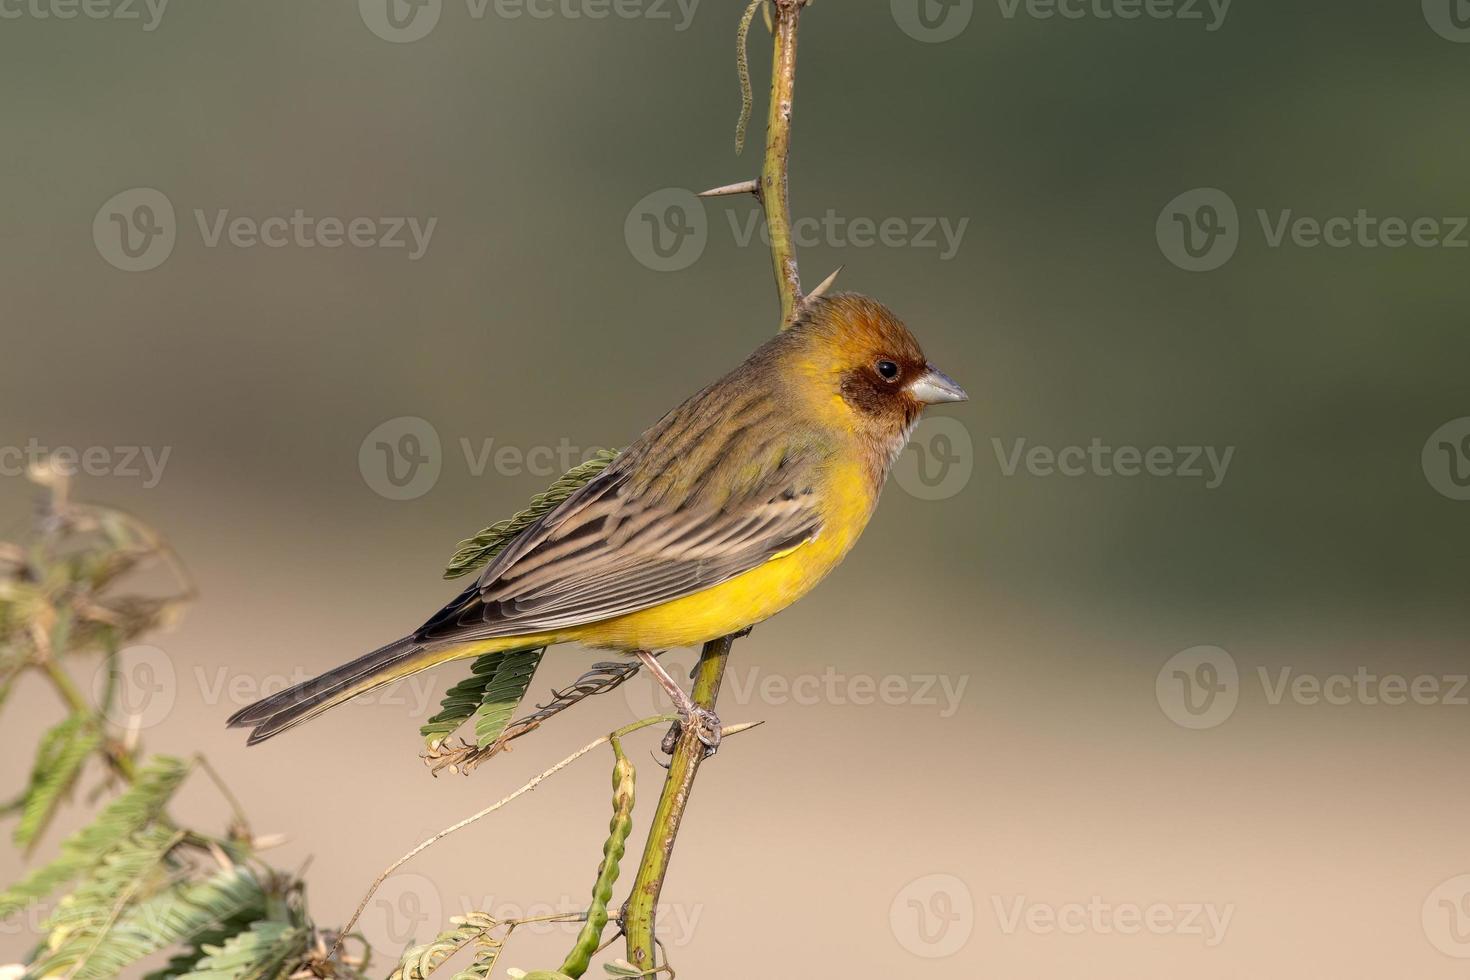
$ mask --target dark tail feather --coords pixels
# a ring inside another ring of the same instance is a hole
[[[229,727],[253,727],[246,744],[253,745],[312,718],[338,704],[367,691],[439,662],[443,657],[434,655],[410,637],[405,637],[303,683],[265,698],[237,712],[228,719]]]

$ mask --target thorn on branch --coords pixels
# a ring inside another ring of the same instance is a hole
[[[839,266],[815,288],[804,296],[802,301],[804,305],[809,305],[824,294],[836,281],[839,275],[843,270],[844,266]]]
[[[697,196],[703,198],[709,198],[723,196],[731,196],[748,193],[753,194],[758,198],[760,197],[760,183],[757,178],[724,185],[701,192]]]

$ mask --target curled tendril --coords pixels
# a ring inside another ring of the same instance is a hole
[[[766,0],[751,0],[741,19],[737,34],[737,71],[740,83],[741,101],[741,109],[736,131],[736,155],[742,154],[753,105],[753,96],[749,73],[748,58],[748,33],[756,12],[762,7]]]

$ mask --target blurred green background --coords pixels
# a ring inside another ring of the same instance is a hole
[[[1257,691],[1226,726],[1196,733],[1170,723],[1154,700],[1154,673],[1176,651],[1215,643],[1254,668],[1445,675],[1464,670],[1470,509],[1420,457],[1432,432],[1470,413],[1470,248],[1271,245],[1258,216],[1440,218],[1470,215],[1469,43],[1428,3],[1233,4],[1224,19],[1040,17],[1004,2],[926,8],[930,17],[970,17],[956,37],[930,44],[901,29],[912,8],[821,0],[803,16],[791,188],[796,216],[966,223],[958,249],[852,244],[828,234],[799,253],[808,286],[843,264],[840,284],[890,303],[972,400],[945,412],[961,472],[936,499],[892,485],[862,545],[829,584],[738,647],[754,671],[966,676],[964,705],[949,719],[919,705],[739,704],[725,718],[777,722],[728,746],[702,780],[667,894],[701,908],[699,933],[671,955],[685,976],[722,977],[768,962],[784,977],[885,972],[909,977],[1269,975],[1294,958],[1337,976],[1457,976],[1420,909],[1431,888],[1470,867],[1463,841],[1465,707],[1271,704]],[[120,473],[79,480],[77,495],[129,508],[165,532],[199,578],[203,599],[163,647],[179,675],[176,705],[145,738],[161,751],[200,748],[240,780],[258,824],[291,833],[290,860],[316,854],[318,916],[342,919],[377,869],[424,834],[497,796],[621,711],[593,708],[469,780],[432,783],[418,770],[415,718],[390,705],[350,708],[250,753],[219,727],[232,706],[192,681],[199,669],[282,674],[327,668],[417,624],[451,592],[436,576],[459,538],[510,512],[548,479],[510,464],[473,472],[460,447],[623,446],[663,411],[735,363],[774,329],[775,295],[762,242],[740,243],[753,200],[706,203],[704,251],[687,267],[660,273],[640,261],[638,205],[653,193],[735,182],[758,169],[769,39],[758,23],[750,38],[757,113],[745,157],[734,157],[736,4],[632,4],[639,17],[570,17],[586,0],[515,18],[445,0],[426,37],[394,44],[370,30],[373,7],[335,2],[169,5],[151,32],[139,20],[38,18],[33,3],[0,20],[0,81],[6,87],[0,444],[169,449],[158,486]],[[600,768],[538,794],[428,873],[441,896],[583,894],[605,808]],[[1180,936],[1007,933],[997,909],[1021,893],[1036,901],[1214,901],[1238,906],[1227,940],[1212,948]],[[206,246],[193,212],[264,218],[300,210],[311,216],[437,219],[422,259],[403,249]],[[1096,437],[1111,445],[1235,447],[1225,479],[1006,474],[1002,456],[1015,445],[1084,446]],[[103,204],[134,187],[160,190],[178,214],[172,254],[145,273],[116,269],[92,231]],[[1238,209],[1236,252],[1212,272],[1177,268],[1155,233],[1164,206],[1194,188],[1220,188]],[[386,500],[358,462],[365,436],[401,416],[427,419],[441,440],[439,479],[414,500]],[[958,948],[939,955],[889,922],[905,882],[938,872],[965,882],[975,922]],[[0,479],[0,528],[25,522],[31,487],[12,472]],[[6,741],[24,741],[49,710],[42,697],[0,718]],[[547,671],[565,681],[587,661],[571,651]]]

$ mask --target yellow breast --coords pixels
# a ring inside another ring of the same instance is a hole
[[[862,466],[855,464],[839,464],[829,471],[821,491],[822,528],[815,537],[749,571],[714,587],[652,608],[578,628],[559,638],[601,648],[625,650],[653,650],[696,645],[764,621],[802,597],[840,563],[865,528],[876,501],[871,482]]]

